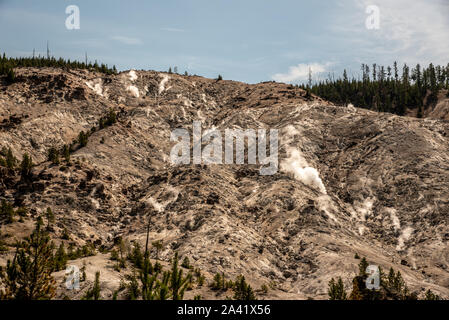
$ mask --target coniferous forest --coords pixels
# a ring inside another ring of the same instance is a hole
[[[407,109],[415,109],[417,117],[423,117],[423,110],[437,102],[439,92],[443,89],[449,89],[449,63],[446,67],[430,64],[426,69],[419,64],[412,68],[405,64],[400,68],[396,62],[392,66],[387,67],[374,64],[370,66],[366,64],[361,65],[362,79],[349,79],[346,69],[341,78],[335,79],[331,76],[325,81],[320,81],[313,84],[310,77],[308,85],[302,85],[302,89],[309,89],[312,93],[332,102],[338,104],[347,104],[352,103],[354,106],[382,112],[388,112],[400,115],[406,114]]]
[[[13,82],[15,79],[14,68],[21,67],[38,67],[36,68],[48,67],[74,69],[86,69],[108,74],[116,74],[117,70],[114,65],[111,69],[108,65],[101,63],[100,65],[96,60],[94,63],[85,61],[87,62],[72,61],[69,59],[50,57],[51,56],[44,57],[40,56],[36,57],[34,55],[31,57],[19,57],[17,58],[7,57],[4,52],[0,59],[0,75],[6,75],[8,82]]]

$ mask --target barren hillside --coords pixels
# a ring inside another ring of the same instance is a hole
[[[20,176],[0,167],[0,198],[29,209],[28,216],[11,224],[1,221],[1,234],[11,250],[0,255],[0,266],[13,254],[13,242],[32,231],[33,220],[50,206],[57,217],[51,235],[56,243],[94,244],[101,254],[69,262],[80,267],[84,261],[87,265],[88,280],[92,282],[95,271],[101,270],[104,298],[110,298],[129,268],[119,272],[113,269],[108,252],[118,237],[144,244],[146,223],[151,215],[150,239],[164,242],[160,257],[167,264],[176,249],[206,274],[207,281],[217,272],[224,272],[230,279],[242,273],[254,288],[271,283],[271,289],[259,298],[288,299],[326,299],[329,278],[342,276],[348,287],[359,262],[354,255],[365,256],[370,263],[400,270],[412,290],[431,289],[445,297],[449,297],[449,122],[445,120],[418,119],[348,107],[335,106],[293,86],[271,82],[252,85],[238,82],[146,71],[132,71],[108,76],[86,71],[22,68],[16,70],[17,81],[10,85],[0,84],[0,147],[10,148],[19,160],[25,152],[30,154],[35,165],[31,184],[21,181]],[[169,158],[171,149],[170,132],[178,127],[192,130],[192,121],[201,121],[204,130],[212,128],[279,129],[279,172],[271,176],[260,176],[258,165],[172,165]],[[117,123],[92,131],[86,146],[78,146],[72,154],[70,163],[53,164],[46,159],[50,147],[60,148],[77,140],[80,131],[89,132],[112,108],[117,114]],[[81,294],[63,289],[64,270],[55,274],[59,288],[58,295],[76,297]],[[187,293],[187,299],[200,292],[206,298],[224,298],[205,288],[198,287]],[[69,232],[70,240],[63,240],[64,228]],[[436,107],[433,114],[443,109],[442,105]]]

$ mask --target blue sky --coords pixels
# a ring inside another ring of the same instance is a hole
[[[335,1],[317,0],[296,1],[292,0],[182,0],[147,1],[136,0],[122,1],[115,0],[77,1],[54,0],[50,1],[0,0],[0,50],[11,56],[31,56],[34,47],[38,53],[45,54],[47,39],[53,56],[83,60],[86,51],[90,59],[116,65],[120,70],[131,69],[167,70],[169,66],[178,66],[178,70],[214,78],[220,73],[225,78],[253,83],[270,80],[297,83],[303,82],[307,78],[308,68],[312,67],[314,80],[325,79],[330,72],[340,75],[345,67],[349,74],[357,77],[362,62],[384,64],[391,64],[394,60],[411,64],[432,62],[446,65],[449,61],[449,0],[339,0]],[[67,16],[65,10],[68,5],[77,5],[80,10],[80,30],[66,30],[65,23]],[[380,10],[380,30],[368,30],[365,26],[365,21],[369,15],[365,11],[368,5],[377,5]]]

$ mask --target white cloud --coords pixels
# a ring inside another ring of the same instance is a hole
[[[288,73],[279,73],[272,76],[272,79],[276,81],[283,82],[306,81],[308,80],[309,72],[309,68],[311,69],[313,78],[316,78],[316,76],[328,71],[328,67],[332,64],[328,63],[323,64],[317,63],[313,63],[309,64],[297,64],[299,65],[289,67]]]
[[[445,64],[449,55],[449,1],[445,0],[375,0],[344,0],[344,14],[337,18],[332,28],[334,31],[341,32],[341,36],[348,38],[354,43],[352,50],[356,51],[358,46],[367,53],[373,56],[410,63],[426,63],[433,62],[437,64]],[[380,30],[366,30],[365,21],[368,16],[365,12],[366,7],[375,4],[380,8]]]
[[[123,36],[112,36],[111,39],[122,43],[128,45],[139,45],[143,44],[143,41],[141,39],[129,37]]]

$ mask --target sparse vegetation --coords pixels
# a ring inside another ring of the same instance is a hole
[[[100,64],[95,61],[92,65],[90,61],[89,63],[68,60],[61,58],[57,59],[54,57],[31,57],[7,58],[5,52],[0,59],[0,75],[6,75],[8,82],[10,83],[15,80],[15,74],[13,69],[19,67],[34,67],[38,68],[49,67],[57,68],[76,69],[86,69],[103,73],[108,75],[117,74],[117,70],[114,65],[111,69],[105,64]]]
[[[20,166],[21,170],[21,175],[22,179],[26,181],[31,180],[32,173],[32,169],[33,165],[31,156],[29,156],[26,152],[23,156],[23,158]]]
[[[156,249],[156,260],[160,259],[159,258],[159,252],[162,250],[163,246],[162,241],[159,240],[157,241],[152,242],[152,246]]]
[[[186,255],[186,258],[185,256],[181,265],[181,267],[188,269],[190,269],[193,267],[190,264],[189,258]]]
[[[92,288],[87,291],[83,298],[83,300],[100,300],[101,289],[100,286],[100,273],[98,270],[95,275],[95,279]]]
[[[5,220],[5,222],[9,224],[14,222],[14,220],[15,212],[13,207],[10,203],[5,200],[3,200],[1,201],[0,212],[0,217]]]
[[[379,289],[368,289],[366,286],[366,281],[368,277],[366,270],[369,265],[365,257],[359,262],[359,274],[352,279],[352,291],[348,296],[346,292],[341,277],[336,281],[333,277],[329,282],[328,296],[330,300],[417,300],[419,295],[415,292],[410,292],[400,272],[390,268],[388,275],[384,274],[381,268],[379,268],[379,277],[380,282]],[[439,297],[435,295],[428,289],[424,298],[425,299],[431,299]]]
[[[171,272],[170,277],[170,285],[171,295],[173,300],[182,300],[185,291],[188,285],[192,275],[190,274],[184,277],[183,274],[183,270],[178,268],[178,253],[176,252],[173,259]]]
[[[347,294],[344,288],[344,285],[342,280],[340,276],[336,282],[333,277],[329,283],[328,296],[329,294],[329,300],[347,300]]]
[[[70,163],[70,153],[71,151],[69,146],[68,145],[64,145],[63,147],[62,154],[64,158],[64,160],[68,163]]]
[[[3,239],[4,239],[4,237],[0,231],[0,253],[8,251],[8,248],[6,244]]]
[[[67,265],[68,256],[67,255],[63,243],[61,243],[54,257],[54,267],[55,271],[59,271],[65,269]]]
[[[132,250],[128,256],[128,258],[136,268],[141,269],[143,266],[144,260],[144,256],[141,250],[140,244],[137,242],[135,242]]]
[[[13,154],[11,148],[5,149],[7,148],[3,147],[0,152],[0,161],[0,165],[9,169],[13,169],[15,168],[17,163],[17,159]]]
[[[49,161],[56,165],[60,163],[59,157],[59,153],[57,149],[55,147],[51,147],[48,152],[48,161]]]
[[[234,294],[233,298],[236,300],[244,300],[248,301],[252,300],[256,300],[256,297],[251,287],[246,281],[244,275],[239,275],[241,276],[238,276],[233,285]]]
[[[78,139],[78,143],[79,143],[81,147],[85,147],[87,145],[88,141],[88,135],[83,131],[82,130],[79,134]]]
[[[51,224],[54,223],[55,219],[54,213],[50,207],[49,207],[46,209],[45,216],[47,220],[47,230],[51,230]]]
[[[442,300],[440,296],[435,294],[429,289],[428,289],[425,294],[424,300]]]
[[[51,299],[55,293],[55,282],[51,274],[54,268],[53,245],[48,235],[42,228],[42,223],[39,219],[32,234],[17,246],[17,250],[13,260],[8,260],[6,271],[0,270],[0,278],[3,288],[0,292],[0,299],[7,299],[32,300]]]

